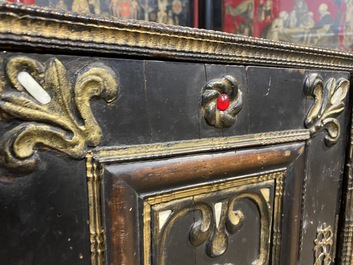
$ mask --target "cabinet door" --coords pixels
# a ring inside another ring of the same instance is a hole
[[[106,256],[108,264],[267,264],[295,264],[298,252],[303,183],[304,179],[304,164],[305,142],[293,142],[303,137],[303,134],[291,135],[286,139],[289,143],[244,150],[226,149],[222,152],[217,152],[182,155],[168,158],[186,147],[185,143],[180,146],[161,145],[144,147],[144,152],[155,155],[153,159],[138,160],[139,149],[112,150],[101,150],[89,160],[89,168],[95,168],[90,177],[90,188],[95,212],[90,221],[93,227],[105,227],[94,232],[96,236],[104,231],[107,250]],[[93,246],[97,248],[97,262],[104,258],[100,253],[104,248],[97,236]],[[192,146],[195,153],[207,141],[191,141],[188,147]],[[120,157],[125,154],[130,158],[126,161]],[[249,143],[253,140],[242,138]],[[100,220],[99,212],[104,212]],[[101,196],[101,201],[96,199]]]

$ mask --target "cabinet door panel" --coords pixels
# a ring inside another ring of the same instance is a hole
[[[303,163],[304,143],[295,143],[253,149],[211,153],[143,161],[126,161],[113,154],[96,155],[93,164],[98,163],[102,180],[102,200],[104,216],[103,222],[107,249],[106,257],[108,264],[129,264],[133,261],[137,264],[244,264],[281,264],[281,255],[299,244],[299,218],[290,218],[294,216],[300,216],[300,208],[293,205],[300,205],[303,180]],[[286,264],[291,264],[286,256]],[[294,254],[293,261],[298,258]]]

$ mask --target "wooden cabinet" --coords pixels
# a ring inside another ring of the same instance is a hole
[[[3,4],[0,8],[0,44],[3,52],[0,56],[1,179],[0,183],[0,261],[4,264],[131,264],[156,265],[201,264],[304,264],[352,264],[351,205],[351,109],[350,84],[353,58],[350,54],[211,32],[129,21],[112,21]],[[36,94],[29,93],[33,81],[48,94],[49,102],[41,103]],[[24,72],[29,75],[24,80],[18,77]]]

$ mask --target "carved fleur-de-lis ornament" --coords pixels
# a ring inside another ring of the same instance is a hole
[[[305,126],[309,129],[312,136],[316,135],[324,129],[328,132],[324,139],[327,146],[331,146],[338,142],[340,134],[340,124],[337,118],[343,111],[345,106],[344,100],[345,100],[349,87],[350,83],[347,79],[341,78],[337,80],[334,78],[329,78],[325,83],[321,76],[317,74],[310,74],[306,80],[304,88],[304,92],[306,95],[314,98],[314,103],[307,115],[305,122]]]
[[[1,161],[9,168],[20,170],[26,170],[33,169],[38,159],[38,152],[42,147],[54,149],[76,159],[84,157],[89,147],[98,145],[102,138],[102,132],[90,108],[90,100],[94,97],[98,97],[110,102],[117,98],[118,84],[114,71],[102,64],[91,64],[80,70],[76,75],[74,85],[70,82],[66,69],[58,59],[53,58],[44,64],[28,57],[21,56],[9,59],[5,64],[5,75],[7,82],[0,96],[0,112],[4,115],[20,121],[19,125],[7,132],[1,137],[0,143]],[[37,90],[32,93],[30,89]]]

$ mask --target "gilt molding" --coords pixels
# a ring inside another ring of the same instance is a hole
[[[314,265],[331,265],[333,261],[331,254],[333,246],[333,233],[332,228],[331,226],[327,226],[324,222],[317,230],[317,236],[313,243],[315,244],[314,251],[315,261]]]
[[[1,89],[0,102],[0,109],[3,119],[12,119],[19,120],[19,124],[5,133],[0,139],[2,163],[9,168],[19,170],[26,170],[33,169],[39,157],[37,152],[41,149],[54,149],[76,159],[84,158],[89,147],[97,146],[103,138],[102,131],[90,108],[90,100],[94,97],[99,97],[109,102],[114,101],[117,95],[118,83],[113,71],[102,64],[92,64],[81,69],[76,75],[73,84],[64,65],[58,59],[53,58],[44,63],[25,56],[17,56],[4,62],[4,74],[7,81]],[[45,104],[41,103],[27,91],[23,84],[19,80],[19,73],[25,73],[39,85],[49,96],[51,100]]]
[[[101,179],[104,171],[102,167],[97,162],[93,160],[91,155],[89,153],[86,158],[87,188],[88,197],[89,205],[89,212],[90,220],[89,220],[90,238],[91,265],[104,265],[104,252],[105,246],[104,231],[102,227],[102,217],[100,185],[101,185]]]
[[[309,130],[305,129],[303,130],[298,130],[278,131],[244,135],[228,137],[208,138],[192,140],[177,141],[173,142],[159,143],[140,145],[136,145],[112,147],[97,147],[92,155],[96,159],[103,163],[108,163],[114,161],[127,161],[150,158],[160,158],[190,154],[196,154],[205,152],[227,150],[238,148],[242,148],[258,146],[264,146],[310,140],[310,135]]]
[[[34,48],[43,50],[78,51],[96,53],[102,53],[150,57],[222,63],[238,63],[250,65],[268,65],[287,67],[304,67],[352,71],[353,59],[353,54],[349,53],[268,40],[205,30],[173,26],[141,21],[115,19],[111,17],[107,18],[90,15],[81,15],[43,8],[22,5],[15,3],[1,3],[0,8],[0,45],[9,49],[20,47]]]

